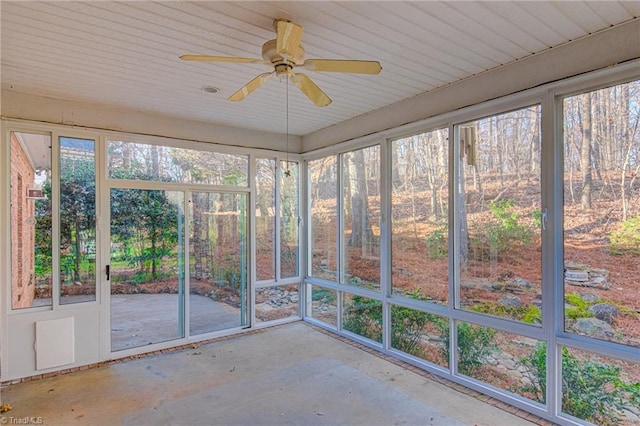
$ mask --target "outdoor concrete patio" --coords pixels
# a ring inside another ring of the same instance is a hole
[[[179,299],[177,294],[141,294],[111,295],[111,346],[113,351],[117,351],[177,339],[183,337],[181,325],[178,320],[179,316]],[[217,302],[208,297],[190,294],[190,329],[189,334],[192,336],[241,326],[240,311],[224,303]]]
[[[526,425],[530,422],[428,378],[320,331],[302,322],[296,322],[191,348],[5,387],[2,391],[2,402],[11,403],[14,409],[2,415],[5,422],[26,417],[38,417],[47,425],[194,425],[201,424],[234,425]]]

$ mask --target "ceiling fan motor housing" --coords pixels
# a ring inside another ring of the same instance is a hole
[[[265,62],[275,65],[283,64],[294,65],[301,65],[304,63],[304,59],[305,51],[302,43],[299,44],[292,58],[285,58],[277,53],[277,40],[273,39],[268,41],[263,44],[262,49],[262,57]]]
[[[377,74],[382,70],[379,62],[373,61],[326,59],[304,59],[305,50],[301,41],[303,34],[303,27],[284,19],[277,19],[273,22],[277,38],[265,42],[262,47],[262,59],[203,55],[181,55],[180,59],[189,60],[211,62],[244,63],[257,63],[261,62],[274,67],[273,71],[259,74],[240,89],[227,98],[231,101],[240,101],[257,89],[271,77],[276,75],[282,79],[293,82],[298,89],[317,106],[322,107],[329,105],[332,101],[306,74],[293,72],[294,67],[303,67],[312,71],[370,74]]]

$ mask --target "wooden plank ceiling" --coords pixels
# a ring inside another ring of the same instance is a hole
[[[285,82],[274,78],[241,102],[230,102],[225,99],[255,76],[271,69],[263,64],[229,64],[184,62],[177,58],[186,53],[260,58],[262,43],[274,37],[273,18],[286,18],[303,26],[306,58],[367,59],[380,61],[384,69],[376,76],[306,72],[334,101],[329,107],[317,108],[291,85],[289,97],[289,133],[303,135],[560,45],[639,17],[640,2],[611,1],[409,2],[163,2],[150,1],[120,2],[24,2],[2,1],[1,8],[1,76],[3,89],[144,111],[238,127],[281,133],[285,132]],[[216,86],[220,91],[213,95],[202,90],[203,86]]]

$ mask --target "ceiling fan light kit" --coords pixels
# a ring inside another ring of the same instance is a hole
[[[378,61],[326,59],[310,59],[304,60],[305,51],[301,41],[303,33],[303,27],[289,21],[276,19],[273,24],[276,32],[276,39],[265,42],[262,47],[262,59],[253,58],[231,57],[187,54],[179,57],[183,60],[210,62],[237,63],[262,63],[273,66],[274,70],[259,75],[229,97],[229,101],[240,101],[256,90],[274,75],[287,78],[306,96],[316,105],[320,107],[329,105],[332,101],[306,74],[294,72],[294,68],[301,67],[311,71],[320,72],[334,72],[364,74],[378,74],[382,68]]]

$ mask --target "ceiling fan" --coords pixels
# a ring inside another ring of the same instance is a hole
[[[240,101],[257,89],[268,80],[275,75],[288,77],[315,105],[321,107],[329,105],[332,101],[306,74],[294,72],[294,68],[301,67],[312,71],[369,74],[378,74],[382,68],[379,62],[375,61],[327,59],[304,59],[305,50],[301,42],[303,31],[303,27],[289,21],[277,19],[273,23],[277,38],[264,43],[262,47],[262,59],[254,58],[230,57],[186,54],[179,57],[183,60],[210,62],[243,63],[262,63],[274,66],[274,71],[260,74],[228,98],[231,101]]]

